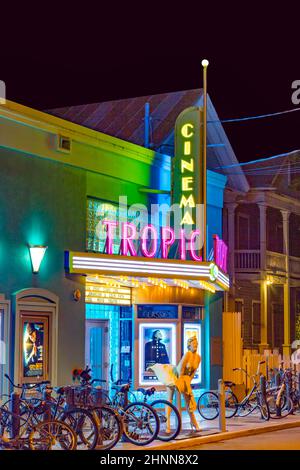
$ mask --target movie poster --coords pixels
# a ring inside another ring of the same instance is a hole
[[[201,356],[201,325],[198,323],[185,323],[184,325],[183,340],[183,350],[184,354],[188,351],[187,346],[187,342],[190,337],[196,337],[198,341],[198,352]],[[201,357],[201,361],[199,368],[196,372],[194,377],[192,381],[192,384],[197,384],[201,383],[201,364],[203,360],[203,357]]]
[[[46,321],[23,321],[23,352],[22,356],[23,372],[23,378],[43,378],[45,375],[45,344],[47,332],[45,331],[46,327]]]
[[[140,384],[145,385],[156,385],[160,384],[155,374],[147,369],[156,363],[163,364],[176,364],[176,328],[175,324],[157,323],[141,323],[139,326],[139,346],[140,350],[139,359],[139,374]]]

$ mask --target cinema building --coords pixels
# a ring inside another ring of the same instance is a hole
[[[163,353],[167,362],[177,363],[185,351],[187,337],[197,335],[202,359],[200,370],[194,380],[197,388],[215,387],[222,374],[222,314],[224,307],[224,294],[229,288],[226,260],[227,248],[222,241],[222,218],[223,198],[226,176],[207,169],[206,188],[206,248],[197,249],[196,240],[201,236],[197,227],[190,231],[189,254],[185,250],[185,227],[180,230],[181,238],[174,242],[174,229],[162,216],[153,224],[147,217],[147,210],[151,204],[171,204],[171,182],[186,191],[186,200],[198,188],[192,184],[202,175],[189,175],[187,181],[173,182],[183,177],[171,164],[171,157],[161,149],[152,149],[64,119],[10,102],[0,106],[1,133],[0,214],[0,331],[2,344],[0,385],[2,394],[7,388],[3,373],[7,372],[19,383],[48,379],[54,384],[70,383],[72,370],[90,363],[94,377],[111,381],[111,371],[114,379],[132,380],[135,385],[159,385],[156,378],[147,371],[147,365]],[[175,121],[188,105],[182,91],[182,97],[172,109],[174,125],[170,131],[174,132]],[[190,158],[186,164],[191,172],[196,171],[198,165]],[[187,127],[186,139],[192,138],[192,127]],[[184,173],[181,160],[177,159],[178,168]],[[221,162],[221,156],[216,153],[215,160]]]

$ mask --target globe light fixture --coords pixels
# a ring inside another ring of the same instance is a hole
[[[207,67],[209,65],[209,61],[207,59],[203,59],[201,63],[201,64],[203,67]]]
[[[46,251],[48,247],[47,246],[35,245],[29,245],[29,249],[32,266],[33,273],[36,274],[40,271],[39,270],[40,266],[43,259]]]

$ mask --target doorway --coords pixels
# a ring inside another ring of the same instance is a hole
[[[284,340],[284,321],[283,308],[283,304],[275,302],[272,302],[272,324],[273,348],[278,348],[281,353],[282,349],[282,345]]]
[[[85,346],[86,344],[85,359],[86,363],[91,369],[92,379],[105,380],[108,387],[109,379],[109,320],[86,320],[86,339]]]

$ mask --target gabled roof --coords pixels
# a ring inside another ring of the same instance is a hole
[[[184,109],[190,106],[200,106],[203,100],[203,89],[188,90],[133,98],[54,109],[45,111],[48,113],[109,135],[144,146],[144,126],[145,104],[149,102],[151,119],[150,136],[151,147],[161,153],[173,155],[174,149],[174,128],[177,117]],[[207,135],[208,145],[221,144],[221,146],[208,148],[207,159],[207,168],[225,174],[228,178],[227,185],[232,189],[244,192],[249,191],[249,184],[240,168],[228,170],[220,167],[238,163],[235,155],[214,107],[208,96],[208,121],[214,121],[208,124]]]

